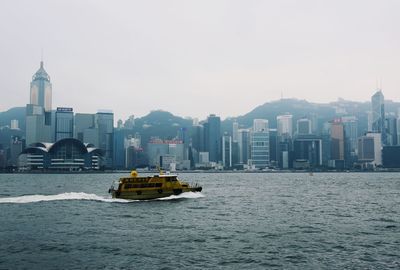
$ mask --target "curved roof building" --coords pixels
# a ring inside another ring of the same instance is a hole
[[[102,160],[104,155],[104,151],[95,147],[91,144],[84,144],[79,140],[72,138],[65,138],[53,143],[44,143],[40,142],[34,143],[22,151],[19,158],[19,166],[21,170],[48,170],[69,171],[98,170],[102,168]]]

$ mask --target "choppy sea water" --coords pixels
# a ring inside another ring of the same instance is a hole
[[[400,173],[317,173],[312,176],[305,173],[186,173],[179,176],[183,180],[199,182],[203,185],[203,192],[184,194],[163,200],[145,201],[112,200],[106,192],[112,181],[122,174],[16,174],[12,175],[0,174],[0,269],[235,269],[400,269]]]

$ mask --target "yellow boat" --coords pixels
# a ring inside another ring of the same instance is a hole
[[[146,176],[140,177],[136,171],[132,171],[130,177],[123,177],[118,180],[117,185],[113,184],[109,190],[113,198],[117,198],[133,200],[148,200],[171,196],[172,195],[178,195],[184,192],[202,192],[202,187],[196,184],[194,185],[189,185],[188,183],[180,181],[176,175],[172,174],[165,174],[161,172],[159,174],[152,176]]]

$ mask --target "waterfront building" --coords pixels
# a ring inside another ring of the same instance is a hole
[[[146,154],[143,149],[144,148],[137,148],[133,146],[130,146],[126,148],[125,155],[126,155],[125,160],[126,162],[125,167],[126,169],[143,168],[148,166],[148,162]]]
[[[166,156],[170,155],[174,156],[175,163],[180,166],[185,161],[184,156],[184,145],[182,141],[178,140],[162,140],[158,138],[153,138],[148,142],[147,146],[148,162],[150,167],[157,168],[161,166],[160,159],[161,156]]]
[[[242,164],[247,164],[250,154],[250,131],[247,129],[242,129],[238,130],[238,143],[239,159],[239,163]]]
[[[270,160],[270,164],[276,166],[277,166],[278,162],[278,156],[277,152],[278,148],[278,144],[277,129],[269,129],[269,136]]]
[[[224,168],[230,168],[233,166],[232,159],[232,137],[228,135],[224,135],[222,138],[222,164]]]
[[[331,160],[339,160],[344,162],[345,155],[344,151],[345,141],[344,126],[340,119],[335,119],[335,120],[331,122],[331,127],[330,131],[331,139]]]
[[[160,168],[164,170],[173,171],[177,170],[176,169],[176,156],[174,155],[169,154],[165,154],[160,156]]]
[[[190,132],[189,130],[190,136],[190,140],[192,148],[196,150],[198,152],[204,151],[205,148],[204,143],[204,129],[202,125],[194,125],[190,127]]]
[[[55,114],[51,112],[46,112],[43,107],[37,105],[31,104],[26,104],[26,144],[28,145],[37,142],[54,142],[55,128],[54,121],[55,123]]]
[[[17,167],[18,165],[18,158],[20,153],[22,152],[24,144],[20,137],[18,136],[13,136],[11,140],[10,146],[9,150],[10,154],[8,161],[8,166]]]
[[[205,149],[208,153],[209,151],[209,156],[210,162],[214,162],[218,163],[221,159],[221,124],[220,117],[217,116],[213,114],[212,114],[208,116],[207,121],[204,125],[204,129],[205,135],[204,134],[205,142]]]
[[[388,168],[400,168],[400,146],[396,145],[397,146],[383,146],[382,155],[382,159],[383,167]]]
[[[90,144],[84,144],[79,140],[72,138],[66,138],[60,140],[55,143],[43,143],[37,142],[25,148],[19,156],[19,169],[23,171],[32,171],[36,170],[45,171],[55,170],[56,171],[71,171],[94,170],[104,169],[102,159],[104,152]]]
[[[254,119],[253,124],[253,129],[251,133],[251,163],[255,168],[259,169],[263,169],[269,167],[269,139],[268,120],[264,119]]]
[[[369,136],[361,136],[358,140],[358,157],[359,161],[373,161],[375,157],[374,148],[375,150],[374,143],[374,138]]]
[[[357,150],[358,128],[358,121],[356,117],[354,116],[345,116],[340,118],[344,128],[345,140],[345,145],[344,149],[345,153],[345,165],[347,168],[351,168],[357,158]]]
[[[372,111],[372,132],[379,133],[381,134],[381,140],[383,145],[386,145],[386,141],[385,120],[385,115],[384,100],[384,96],[381,90],[379,88],[376,93],[371,97]]]
[[[400,145],[400,115],[397,119],[396,125],[397,129],[397,145]]]
[[[379,166],[382,165],[382,143],[381,139],[382,137],[380,133],[374,133],[370,132],[365,134],[368,137],[372,137],[374,140],[374,158],[373,163],[375,166]]]
[[[199,152],[199,164],[208,164],[210,162],[209,157],[209,153],[207,152]]]
[[[104,151],[104,163],[105,167],[109,169],[113,168],[114,138],[113,140],[114,132],[114,114],[110,111],[100,111],[95,114],[95,127],[98,131],[98,147]]]
[[[55,113],[55,140],[58,141],[65,138],[73,138],[73,130],[74,126],[73,123],[74,117],[72,108],[66,108],[58,107]]]
[[[322,166],[322,139],[312,135],[304,136],[296,138],[293,143],[294,155],[294,169],[304,168],[308,168],[313,167],[313,168]]]

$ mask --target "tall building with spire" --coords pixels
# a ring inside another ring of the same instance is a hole
[[[52,109],[52,85],[50,81],[50,77],[45,70],[43,61],[41,61],[39,70],[33,75],[32,80],[30,87],[30,104],[39,106],[43,107],[46,112],[50,112]]]
[[[381,133],[381,139],[383,144],[386,144],[385,120],[384,98],[382,91],[379,88],[376,93],[371,97],[372,111],[372,132],[379,133]]]
[[[55,115],[52,111],[52,86],[50,82],[50,78],[44,68],[43,61],[40,62],[40,67],[37,72],[33,75],[31,84],[30,85],[30,103],[26,107],[26,145],[28,146],[33,143],[40,142],[53,142],[55,139],[55,118],[54,120]]]

